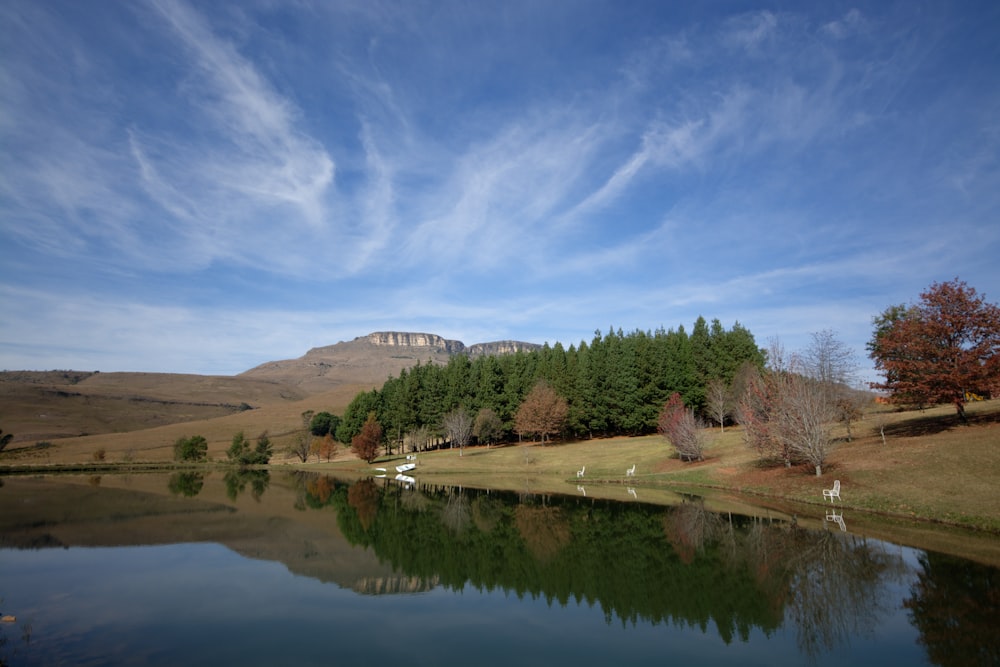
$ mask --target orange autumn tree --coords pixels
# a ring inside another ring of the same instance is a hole
[[[515,430],[521,435],[535,435],[539,437],[544,445],[549,436],[558,435],[562,430],[568,414],[568,404],[565,398],[560,395],[544,380],[539,380],[525,398],[517,411],[515,418]]]
[[[382,428],[376,419],[374,412],[370,412],[363,426],[360,433],[352,438],[351,447],[352,451],[361,459],[370,464],[378,455],[379,447],[382,437]]]
[[[988,393],[1000,383],[1000,308],[988,302],[971,287],[957,279],[949,282],[932,284],[921,296],[920,302],[910,307],[892,306],[873,320],[876,328],[868,348],[877,370],[885,376],[885,382],[871,384],[873,388],[887,390],[895,402],[922,404],[953,402],[960,420],[967,423],[964,407],[967,392]]]

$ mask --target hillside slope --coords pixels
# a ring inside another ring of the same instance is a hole
[[[86,451],[85,461],[95,449],[103,447],[111,451],[167,447],[178,436],[199,433],[221,442],[241,428],[255,434],[263,430],[280,435],[301,427],[301,412],[308,410],[340,412],[358,392],[380,386],[389,377],[417,364],[446,364],[452,355],[507,354],[540,346],[512,340],[468,345],[432,334],[390,331],[373,333],[333,345],[315,348],[296,359],[268,362],[235,376],[208,376],[185,374],[65,371],[0,371],[0,429],[15,436],[9,449],[44,441],[56,441],[65,450]],[[109,437],[116,434],[133,434],[129,438]]]

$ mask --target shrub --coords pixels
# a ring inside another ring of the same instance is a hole
[[[207,457],[207,441],[203,436],[197,435],[190,437],[180,437],[174,444],[174,457],[176,461],[204,461]]]

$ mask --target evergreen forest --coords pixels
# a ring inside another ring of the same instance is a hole
[[[742,365],[749,363],[762,369],[766,358],[750,331],[737,322],[728,330],[715,318],[710,324],[700,316],[689,335],[684,328],[626,333],[612,328],[604,335],[598,329],[590,343],[583,341],[566,349],[559,343],[532,351],[500,356],[485,356],[472,359],[465,355],[454,355],[446,365],[418,364],[387,380],[381,388],[358,394],[347,408],[335,434],[339,441],[348,443],[359,433],[368,415],[374,413],[388,442],[402,442],[406,435],[421,431],[432,438],[444,436],[441,424],[447,413],[458,408],[473,417],[486,408],[500,418],[500,441],[515,439],[514,419],[520,404],[538,381],[543,380],[569,403],[563,436],[577,438],[648,434],[656,431],[658,415],[671,394],[677,392],[696,413],[705,414],[707,384],[716,379],[730,386]]]

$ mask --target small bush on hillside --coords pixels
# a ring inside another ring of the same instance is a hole
[[[207,457],[207,440],[202,436],[197,435],[189,437],[183,436],[177,439],[174,444],[174,457],[176,461],[204,461]]]

